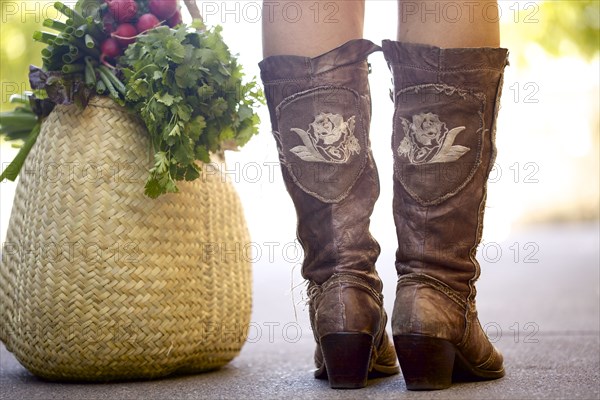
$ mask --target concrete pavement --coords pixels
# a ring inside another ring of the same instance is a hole
[[[400,376],[370,381],[368,388],[356,391],[336,391],[329,389],[327,383],[312,378],[312,354],[314,346],[302,300],[302,285],[292,288],[299,283],[297,267],[278,256],[273,260],[259,260],[254,267],[255,302],[249,341],[238,358],[221,370],[200,375],[177,377],[154,381],[101,384],[65,384],[45,382],[29,374],[4,347],[0,346],[0,399],[235,399],[239,398],[374,399],[599,399],[600,393],[599,226],[596,222],[585,224],[538,226],[515,233],[501,243],[489,243],[481,248],[482,276],[478,285],[478,305],[481,321],[491,339],[504,354],[507,373],[504,379],[489,382],[458,384],[447,390],[434,392],[408,392]],[[394,293],[393,248],[385,246],[377,266],[385,284],[386,308],[391,311]]]

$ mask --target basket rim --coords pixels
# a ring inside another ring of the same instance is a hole
[[[139,119],[139,116],[125,107],[120,105],[113,99],[107,96],[103,95],[92,95],[89,99],[86,106],[78,109],[83,110],[88,107],[103,108],[116,110],[127,114],[135,117]],[[79,105],[73,103],[67,104],[57,104],[55,108],[68,108]]]
[[[147,130],[144,122],[140,117],[140,116],[126,107],[119,104],[113,99],[106,95],[96,95],[91,96],[86,107],[78,109],[81,111],[88,107],[101,108],[113,110],[120,112],[134,119],[138,122]],[[210,160],[209,164],[217,164],[221,166],[218,170],[221,170],[223,165],[226,165],[226,159],[225,150],[223,149],[216,152],[209,152]],[[72,103],[70,104],[60,104],[55,107],[55,110],[59,109],[70,108],[77,105]],[[203,165],[208,164],[199,161],[197,161]]]

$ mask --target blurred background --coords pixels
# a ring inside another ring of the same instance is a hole
[[[482,326],[491,340],[504,353],[509,376],[493,386],[463,386],[438,398],[521,398],[598,398],[600,310],[599,243],[600,144],[599,99],[600,0],[517,1],[499,0],[502,46],[510,49],[510,65],[506,70],[497,133],[498,158],[490,177],[483,241],[477,254],[483,270],[477,285],[477,305]],[[227,174],[241,197],[252,239],[253,285],[253,312],[247,342],[239,358],[221,374],[208,374],[187,382],[195,388],[177,381],[103,387],[44,384],[31,379],[0,344],[0,393],[39,393],[20,398],[89,398],[100,391],[115,389],[114,398],[157,397],[156,387],[166,388],[167,398],[187,393],[226,398],[232,397],[271,398],[311,393],[321,387],[310,378],[314,345],[306,310],[305,285],[300,274],[302,251],[295,238],[296,213],[284,188],[266,106],[259,109],[262,122],[259,133],[240,152],[227,152]],[[371,144],[380,175],[381,193],[372,218],[372,233],[383,249],[376,266],[384,284],[385,308],[390,316],[395,295],[394,255],[397,243],[392,216],[392,162],[391,139],[393,106],[389,96],[391,77],[381,52],[369,57],[373,72],[370,77],[373,102]],[[28,90],[28,65],[41,65],[41,45],[30,39],[45,18],[57,17],[50,0],[0,0],[0,111],[10,110],[9,96]],[[237,53],[249,79],[260,76],[257,64],[261,59],[261,0],[203,0],[198,2],[207,25],[223,25],[223,34],[233,53]],[[396,36],[397,10],[396,0],[366,0],[365,38],[377,43]],[[1,182],[0,187],[0,244],[4,244],[17,182]],[[0,167],[5,168],[18,151],[4,141],[0,145]],[[368,397],[381,398],[386,387],[396,389],[392,396],[398,398],[400,379],[375,387]],[[327,0],[320,1],[321,10],[326,13]],[[233,390],[234,395],[218,395],[224,390]],[[329,391],[312,397],[328,398]]]
[[[507,263],[520,250],[520,258],[539,259],[548,249],[528,247],[526,235],[515,250],[513,237],[523,231],[576,223],[592,224],[597,229],[599,214],[599,140],[599,51],[600,13],[599,2],[594,0],[528,1],[499,1],[503,47],[510,49],[510,64],[506,72],[497,136],[498,157],[490,179],[488,200],[482,249],[493,249],[480,255],[485,263],[497,256]],[[283,307],[292,320],[291,309],[301,303],[302,295],[299,267],[302,256],[299,246],[295,241],[295,213],[280,176],[277,156],[266,106],[259,110],[263,122],[258,136],[239,152],[228,152],[228,176],[235,183],[244,205],[254,245],[255,289],[272,285],[274,273],[286,284],[274,290],[290,300],[279,305],[267,300],[272,308]],[[0,110],[9,110],[8,97],[28,89],[28,64],[41,65],[41,45],[31,39],[33,31],[40,29],[43,19],[57,16],[50,1],[0,1]],[[382,260],[392,260],[396,241],[391,213],[392,191],[392,155],[390,146],[393,106],[389,98],[390,76],[381,52],[370,57],[372,67],[371,84],[373,99],[372,148],[380,172],[381,195],[373,217],[372,232],[382,245]],[[198,2],[208,25],[222,24],[226,41],[239,58],[249,78],[259,75],[257,64],[261,59],[261,1],[207,1]],[[375,42],[396,37],[397,3],[392,0],[367,0],[365,37]],[[16,184],[4,181],[0,186],[0,242],[4,241]],[[17,152],[9,143],[0,143],[0,164],[5,167]],[[393,266],[377,264],[381,274],[394,281]],[[581,245],[599,247],[593,240]],[[567,237],[573,230],[565,229]]]

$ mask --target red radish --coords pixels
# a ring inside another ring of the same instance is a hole
[[[113,38],[108,38],[102,42],[101,46],[101,50],[102,54],[101,53],[100,61],[104,64],[113,68],[115,68],[105,61],[106,57],[114,59],[122,54],[122,50],[117,40]]]
[[[139,33],[142,33],[155,27],[161,24],[159,20],[154,14],[148,13],[141,16],[140,17],[136,25],[136,27]]]
[[[177,10],[167,21],[168,26],[172,28],[182,23],[182,16],[180,10]]]
[[[122,48],[126,48],[130,44],[134,43],[136,39],[137,30],[132,24],[128,23],[124,23],[119,25],[115,32],[111,35],[116,38],[119,44]]]
[[[109,9],[111,13],[114,17],[117,22],[127,22],[132,20],[136,16],[138,8],[135,0],[106,0]]]
[[[114,58],[118,57],[121,53],[121,48],[117,40],[113,38],[109,38],[105,40],[104,40],[101,45],[101,53],[107,57]]]
[[[177,0],[150,0],[149,4],[149,8],[152,13],[159,18],[164,20],[170,18],[177,11],[178,7]]]

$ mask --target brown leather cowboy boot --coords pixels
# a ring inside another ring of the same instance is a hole
[[[486,182],[495,157],[494,135],[504,68],[507,64],[507,50],[498,48],[463,48],[443,49],[426,45],[383,41],[384,55],[393,74],[395,111],[393,124],[394,180],[394,216],[399,244],[396,256],[396,267],[398,275],[397,293],[392,320],[394,342],[407,387],[411,390],[443,389],[451,385],[452,380],[481,380],[501,378],[504,374],[503,358],[489,341],[481,327],[477,316],[474,284],[481,270],[474,256],[481,237],[486,194]]]
[[[383,307],[382,284],[375,269],[375,262],[381,249],[369,232],[370,217],[379,192],[379,181],[368,138],[371,110],[367,56],[381,48],[366,40],[354,40],[315,58],[296,56],[271,56],[261,62],[260,66],[274,134],[277,143],[284,181],[295,206],[298,220],[297,235],[305,253],[302,269],[302,276],[309,281],[308,293],[311,324],[317,344],[315,377],[329,380],[331,388],[360,388],[366,385],[369,372],[390,375],[400,372],[393,347],[385,331],[387,317]]]

